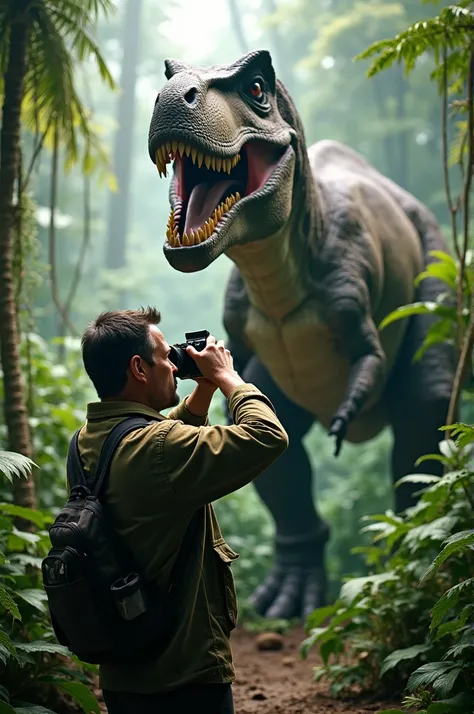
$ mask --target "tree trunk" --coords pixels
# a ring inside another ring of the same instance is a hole
[[[30,433],[21,371],[13,270],[14,234],[15,217],[14,190],[19,177],[21,110],[26,69],[26,53],[28,37],[27,8],[30,0],[24,0],[11,25],[11,30],[8,61],[5,78],[0,137],[0,358],[3,371],[4,391],[4,413],[8,436],[8,448],[31,458],[32,452]],[[32,508],[36,505],[34,480],[31,475],[27,480],[22,478],[15,481],[14,494],[16,504]]]
[[[139,55],[140,30],[143,0],[128,0],[126,5],[123,26],[123,53],[120,82],[121,92],[118,102],[117,118],[118,128],[115,135],[114,148],[114,160],[119,192],[111,193],[109,203],[108,232],[106,260],[106,267],[113,270],[124,267],[126,263],[126,239],[128,230],[132,155],[134,146],[133,141],[133,136],[135,112],[135,88]],[[119,300],[124,302],[126,296],[122,295]],[[113,305],[115,309],[124,305]]]
[[[241,53],[246,54],[249,50],[249,44],[245,35],[241,19],[240,8],[239,10],[238,0],[228,0],[230,19],[231,17],[231,24]]]

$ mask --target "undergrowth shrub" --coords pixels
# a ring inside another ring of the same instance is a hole
[[[350,579],[345,582],[335,603],[315,611],[307,621],[307,637],[300,649],[304,658],[313,646],[317,647],[323,663],[315,669],[315,678],[328,680],[334,695],[350,691],[378,691],[392,694],[407,689],[410,693],[403,703],[408,707],[416,707],[419,714],[472,714],[474,702],[474,477],[472,458],[474,428],[461,423],[451,428],[456,441],[446,440],[440,443],[440,453],[419,459],[435,458],[445,465],[446,473],[441,477],[424,474],[409,475],[398,481],[420,484],[419,502],[402,517],[390,511],[364,518],[369,523],[362,529],[373,536],[371,545],[358,548],[372,572],[366,577]],[[386,710],[386,714],[402,714],[400,710]]]

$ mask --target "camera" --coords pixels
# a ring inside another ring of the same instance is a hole
[[[176,344],[171,347],[169,358],[178,369],[176,377],[182,380],[195,378],[203,375],[194,361],[187,353],[186,348],[191,345],[197,351],[201,351],[205,348],[207,337],[211,334],[206,330],[200,330],[198,331],[185,333],[186,342],[181,344]]]

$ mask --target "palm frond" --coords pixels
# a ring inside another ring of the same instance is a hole
[[[117,87],[94,38],[94,30],[100,14],[110,14],[115,8],[114,0],[43,0],[31,3],[27,10],[30,26],[22,116],[24,124],[35,133],[44,134],[44,146],[48,145],[54,132],[58,132],[59,143],[64,147],[66,169],[81,161],[83,170],[88,173],[98,167],[103,167],[110,173],[108,157],[92,127],[89,114],[76,90],[74,69],[77,65],[91,61],[96,63],[102,80],[113,90]],[[0,0],[0,96],[3,91],[2,81],[8,50],[10,28],[16,0]]]
[[[31,472],[33,467],[37,466],[31,459],[15,452],[7,451],[0,451],[0,474],[3,474],[11,483],[14,476],[27,478]]]

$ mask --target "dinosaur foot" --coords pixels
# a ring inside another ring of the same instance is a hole
[[[307,569],[295,567],[286,568],[277,566],[271,570],[263,584],[259,586],[250,598],[250,603],[259,614],[272,619],[304,619],[314,610],[325,605],[326,589],[326,581],[325,574],[322,568],[311,568]]]
[[[327,532],[320,536],[286,538],[276,537],[276,564],[269,573],[265,580],[250,597],[250,603],[257,612],[267,618],[276,619],[305,619],[314,610],[326,604],[326,577],[323,554],[327,536]]]

